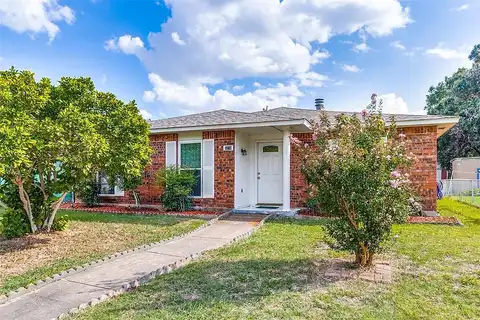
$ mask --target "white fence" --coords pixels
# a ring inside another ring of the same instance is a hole
[[[480,206],[480,180],[476,179],[446,179],[442,180],[440,185],[443,196],[448,197],[452,197],[458,200]]]

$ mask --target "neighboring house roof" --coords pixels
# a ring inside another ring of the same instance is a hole
[[[310,127],[310,121],[319,115],[319,111],[312,109],[291,108],[287,107],[282,107],[264,111],[259,111],[250,113],[246,112],[232,111],[223,109],[201,113],[157,120],[150,121],[152,132],[170,132],[200,130],[251,127],[280,126],[287,125],[304,126],[306,130]],[[444,125],[443,130],[445,131],[458,122],[458,117],[432,115],[384,114],[383,116],[386,121],[390,121],[391,116],[395,116],[398,126]],[[355,112],[325,111],[332,119],[339,114],[353,114]]]

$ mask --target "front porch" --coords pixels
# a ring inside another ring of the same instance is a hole
[[[253,213],[263,213],[282,212],[293,216],[299,209],[291,210],[291,159],[290,132],[303,131],[307,128],[293,128],[289,126],[277,126],[279,127],[249,128],[243,128],[235,131],[235,183],[234,212]]]

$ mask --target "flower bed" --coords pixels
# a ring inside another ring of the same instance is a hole
[[[462,224],[458,218],[454,217],[431,217],[415,216],[411,216],[407,218],[407,222],[413,224],[437,224],[456,225],[462,225]]]
[[[103,213],[129,214],[132,215],[164,215],[187,216],[218,216],[224,212],[204,211],[195,210],[180,212],[172,212],[162,211],[158,209],[152,208],[138,208],[134,207],[112,206],[108,206],[88,207],[78,204],[70,205],[72,204],[63,204],[60,208],[64,209],[82,211],[88,212]]]

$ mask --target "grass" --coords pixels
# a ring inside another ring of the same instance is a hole
[[[394,240],[387,244],[388,250],[379,258],[391,260],[396,265],[393,284],[376,284],[359,280],[333,281],[324,278],[323,274],[330,258],[346,254],[330,250],[322,241],[324,236],[321,226],[325,221],[305,221],[275,220],[268,223],[250,238],[233,246],[212,252],[199,261],[156,279],[152,283],[78,315],[74,319],[319,319],[460,319],[477,318],[480,312],[480,209],[447,199],[439,202],[439,209],[444,216],[458,216],[466,227],[435,225],[399,225],[394,227]]]
[[[54,274],[96,259],[102,258],[116,252],[164,239],[190,231],[204,223],[205,220],[172,217],[174,216],[135,216],[67,211],[62,211],[59,215],[68,215],[70,222],[67,230],[60,232],[30,235],[16,239],[0,241],[0,293],[3,294]]]
[[[478,207],[480,207],[480,196],[477,195],[472,197],[471,195],[462,195],[460,196],[452,196],[451,198],[459,201],[460,202],[461,202],[474,205]]]

